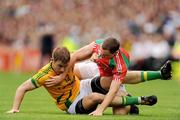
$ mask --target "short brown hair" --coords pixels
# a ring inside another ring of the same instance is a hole
[[[102,45],[102,49],[107,50],[109,50],[112,55],[114,53],[119,49],[120,45],[120,44],[118,40],[114,38],[111,37],[106,39],[105,40]]]
[[[69,50],[65,47],[59,48],[61,47],[58,47],[54,49],[52,54],[52,58],[54,61],[58,61],[58,60],[62,62],[64,64],[68,63],[70,60],[70,54]]]

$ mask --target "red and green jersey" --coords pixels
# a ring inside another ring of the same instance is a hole
[[[123,80],[127,72],[127,70],[129,66],[129,55],[127,51],[126,51],[122,48],[119,49],[116,55],[112,58],[103,57],[102,55],[101,48],[100,50],[101,45],[103,42],[103,40],[96,40],[94,43],[93,54],[97,54],[97,58],[93,60],[95,61],[93,62],[96,62],[98,66],[100,74],[100,76],[113,76],[113,80],[119,81],[119,82]]]

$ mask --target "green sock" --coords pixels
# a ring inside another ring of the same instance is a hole
[[[141,74],[141,81],[143,82],[152,80],[161,79],[162,79],[161,72],[159,71],[142,71]]]
[[[139,105],[141,101],[141,98],[139,97],[135,97],[123,96],[122,99],[122,105],[126,106],[129,105],[135,105],[133,104]]]

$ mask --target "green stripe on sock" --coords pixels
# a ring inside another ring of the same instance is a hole
[[[141,81],[143,82],[152,80],[161,79],[162,79],[161,72],[159,71],[142,71],[141,74]]]
[[[122,105],[125,105],[126,101],[125,97],[122,96]]]
[[[126,106],[129,105],[135,105],[133,104],[139,105],[139,97],[135,97],[123,96],[122,99],[122,105]]]
[[[141,81],[143,82],[147,81],[146,80],[145,74],[146,75],[144,71],[142,71],[141,74]]]

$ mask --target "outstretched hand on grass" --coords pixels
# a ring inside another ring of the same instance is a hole
[[[16,110],[12,109],[6,112],[7,114],[18,113],[19,111],[20,110]]]
[[[89,114],[89,115],[94,116],[102,116],[103,114],[102,110],[98,108],[97,109]]]

